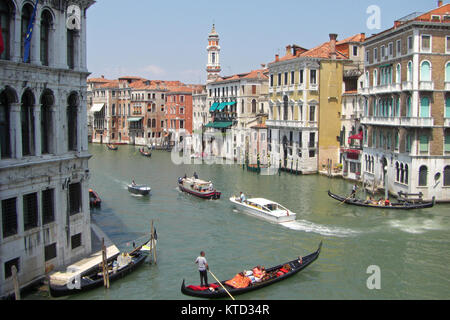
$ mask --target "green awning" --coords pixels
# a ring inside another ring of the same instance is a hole
[[[224,103],[220,103],[220,104],[216,110],[217,111],[221,111],[230,103],[226,102],[222,102]]]
[[[390,67],[394,64],[386,64],[384,65],[380,65],[379,68]]]
[[[142,117],[130,117],[132,118],[128,118],[127,121],[130,122],[136,122],[141,120],[142,119],[144,118]]]
[[[218,101],[217,103],[216,101],[211,107],[209,111],[212,112],[216,111],[216,110],[219,105]]]
[[[231,106],[235,105],[236,104],[235,100],[234,102],[229,102],[228,105]]]
[[[207,124],[206,123],[205,127],[210,128],[214,128],[218,129],[227,128],[231,126],[232,126],[233,123],[231,122],[211,122]]]

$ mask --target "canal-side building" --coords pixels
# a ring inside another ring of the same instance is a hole
[[[86,11],[95,1],[51,1],[39,2],[36,8],[31,1],[3,0],[0,4],[0,18],[5,49],[0,53],[0,194],[1,209],[0,240],[0,297],[14,292],[12,266],[16,267],[20,286],[24,287],[42,278],[50,271],[72,263],[91,252],[91,238],[88,185],[90,176],[88,164],[87,101],[86,79],[88,75],[86,59]],[[28,58],[24,46],[28,26],[35,10],[35,19]],[[79,23],[70,23],[69,5],[76,5],[80,10]]]
[[[195,155],[195,157],[200,157],[204,149],[203,138],[203,126],[209,122],[209,110],[206,103],[207,97],[206,86],[202,86],[192,94],[193,101],[193,123],[192,148],[191,153]]]
[[[439,7],[424,14],[416,13],[395,21],[393,27],[367,39],[365,43],[365,87],[363,92],[368,101],[365,107],[362,122],[368,135],[364,142],[363,163],[364,181],[376,189],[388,188],[389,192],[396,194],[400,192],[423,194],[424,199],[436,198],[441,201],[450,201],[450,97],[449,92],[450,86],[450,5],[443,5],[439,0]]]
[[[269,64],[270,83],[269,92],[269,117],[266,123],[268,128],[269,142],[268,148],[271,156],[272,164],[287,170],[306,174],[319,172],[319,166],[339,163],[341,122],[340,113],[342,106],[342,99],[344,66],[351,62],[347,54],[337,49],[337,34],[330,34],[330,40],[310,50],[304,48],[297,45],[288,45],[284,57],[275,56],[275,60]],[[349,42],[345,45],[349,47]]]

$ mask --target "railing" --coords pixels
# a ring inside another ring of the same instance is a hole
[[[307,121],[287,120],[266,120],[266,123],[268,126],[279,127],[302,128],[317,128],[317,122]]]
[[[450,91],[450,82],[447,82],[446,80],[445,85],[445,91]]]
[[[405,91],[412,91],[413,85],[412,81],[406,81],[402,83],[402,90]]]
[[[450,127],[450,118],[445,118],[444,121],[444,127]]]
[[[386,117],[370,116],[366,116],[361,119],[361,124],[370,125],[398,126],[417,127],[434,127],[434,118],[410,117]]]
[[[420,81],[419,85],[419,89],[423,91],[433,91],[434,89],[434,82],[432,81]]]

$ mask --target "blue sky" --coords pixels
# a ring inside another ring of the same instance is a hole
[[[315,1],[293,0],[191,0],[165,0],[161,1],[147,0],[98,0],[88,11],[88,69],[96,77],[102,75],[112,79],[126,75],[134,75],[156,80],[179,80],[186,83],[205,83],[206,78],[207,38],[214,22],[220,37],[222,76],[245,72],[259,68],[261,64],[273,61],[276,53],[284,54],[286,45],[294,43],[307,48],[311,48],[329,40],[329,33],[338,33],[338,40],[363,32],[368,36],[393,26],[393,21],[416,11],[425,12],[437,7],[437,0],[321,0]],[[380,8],[381,30],[369,30],[366,25],[370,15],[365,12],[373,4]]]

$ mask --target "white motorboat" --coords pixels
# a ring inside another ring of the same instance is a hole
[[[143,195],[147,195],[150,193],[151,189],[149,186],[145,185],[137,185],[131,184],[129,185],[128,186],[128,191],[134,194]]]
[[[229,199],[233,204],[235,208],[251,215],[268,220],[272,222],[279,223],[283,223],[293,221],[296,219],[296,213],[289,210],[278,203],[267,199],[261,198],[254,198],[248,199],[243,202],[241,202],[240,198],[234,196]]]

